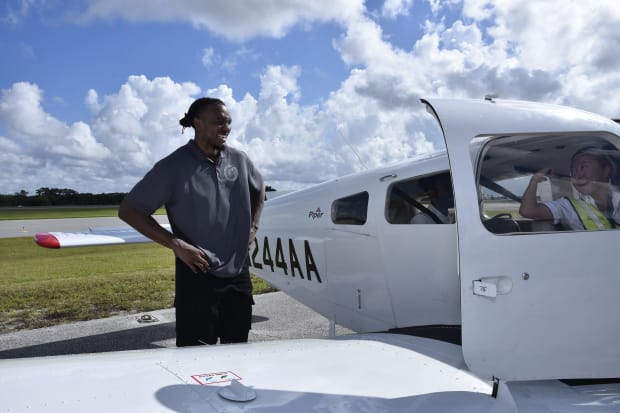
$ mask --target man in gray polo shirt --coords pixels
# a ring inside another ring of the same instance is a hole
[[[220,99],[200,98],[193,103],[180,123],[184,127],[194,127],[195,138],[158,162],[130,192],[120,205],[119,217],[148,237],[173,251],[176,258],[176,294],[175,298],[176,316],[177,346],[208,344],[222,343],[245,342],[251,325],[252,288],[248,265],[248,247],[254,240],[264,200],[264,187],[262,177],[245,153],[225,145],[231,129],[231,118],[224,103]],[[153,212],[163,205],[166,209],[172,233],[160,226],[152,217]]]

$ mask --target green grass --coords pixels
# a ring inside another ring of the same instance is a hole
[[[36,246],[31,238],[0,238],[0,333],[23,329],[46,327],[68,322],[101,318],[120,314],[141,312],[172,307],[174,290],[174,258],[170,251],[154,243],[112,246],[86,247],[52,250]],[[274,290],[268,283],[252,276],[255,295]]]
[[[93,207],[60,207],[12,208],[0,208],[0,220],[54,219],[67,218],[107,217],[117,216],[118,210],[118,206],[95,206]],[[165,209],[161,208],[155,212],[156,215],[165,214]]]

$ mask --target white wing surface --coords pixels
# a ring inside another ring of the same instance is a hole
[[[108,245],[131,243],[136,243],[153,242],[151,240],[129,226],[125,227],[93,228],[86,232],[53,232],[39,233],[35,234],[34,239],[39,246],[47,248],[60,248],[85,246]],[[170,224],[161,225],[168,230],[170,230]]]
[[[239,412],[243,411],[292,412],[320,411],[363,412],[403,411],[412,412],[474,412],[487,411],[499,401],[490,397],[491,385],[467,372],[458,346],[415,337],[386,334],[340,337],[336,339],[310,339],[205,347],[145,350],[0,361],[0,411],[5,412],[158,412]],[[249,401],[233,401],[250,394]]]

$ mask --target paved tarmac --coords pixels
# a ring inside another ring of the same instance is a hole
[[[39,232],[87,232],[89,228],[104,227],[127,226],[123,221],[116,217],[102,217],[100,218],[79,218],[57,219],[14,220],[0,220],[0,238],[17,237],[32,237]],[[167,215],[154,215],[155,220],[163,224],[168,224]]]
[[[164,309],[150,312],[68,324],[60,326],[0,334],[0,359],[114,351],[169,347],[175,347],[175,328],[174,309]],[[302,338],[314,338],[327,337],[329,333],[329,323],[327,319],[281,292],[275,292],[255,296],[255,305],[253,311],[252,329],[249,336],[249,342]],[[336,335],[348,334],[353,332],[341,326],[336,326]],[[138,322],[145,314],[156,320],[151,322]]]

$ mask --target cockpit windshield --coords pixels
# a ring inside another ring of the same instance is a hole
[[[620,139],[611,133],[587,133],[538,134],[478,137],[484,143],[478,162],[477,176],[480,217],[488,230],[497,234],[560,231],[608,230],[620,227]]]

